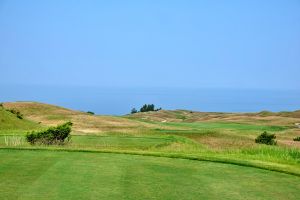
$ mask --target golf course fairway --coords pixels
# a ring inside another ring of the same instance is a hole
[[[246,167],[227,164],[180,159],[145,156],[104,153],[74,152],[29,150],[18,150],[0,149],[0,199],[165,199],[249,199],[298,199],[300,195],[300,178],[296,176],[250,167]]]

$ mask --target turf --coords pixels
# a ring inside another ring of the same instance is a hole
[[[287,127],[281,126],[274,126],[258,125],[248,124],[238,123],[218,122],[204,122],[190,123],[186,123],[180,122],[182,123],[164,123],[164,125],[167,125],[177,127],[186,127],[196,129],[210,129],[208,130],[217,129],[225,129],[241,131],[282,131],[287,129]]]
[[[125,150],[128,149],[137,150],[135,149],[145,150],[151,148],[160,147],[165,146],[177,141],[175,137],[171,136],[131,136],[109,135],[105,136],[89,135],[72,135],[70,142],[66,143],[62,148],[81,149],[99,149],[103,148],[107,149],[109,148],[117,149],[121,149]],[[13,145],[14,141],[18,138],[20,142],[18,145],[20,147],[39,147],[37,146],[32,146],[28,143],[26,141],[25,137],[21,135],[2,135],[0,138],[0,147],[12,147],[16,145]],[[46,148],[51,146],[45,146]]]
[[[133,136],[72,136],[72,141],[69,145],[69,146],[79,148],[79,147],[102,148],[107,148],[111,147],[126,149],[130,148],[131,149],[147,149],[153,147],[167,145],[172,142],[176,139],[172,137],[159,137],[141,136],[137,137]]]
[[[173,199],[294,199],[298,199],[300,192],[300,178],[295,176],[255,168],[217,163],[175,159],[114,154],[71,152],[0,150],[0,199]]]

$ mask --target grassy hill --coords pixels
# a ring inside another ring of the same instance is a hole
[[[141,129],[153,127],[152,124],[136,121],[120,117],[112,116],[98,116],[79,111],[76,111],[53,105],[41,103],[33,102],[13,102],[9,103],[4,103],[3,106],[9,109],[15,109],[21,112],[26,118],[38,123],[48,126],[56,125],[68,121],[72,121],[74,124],[74,134],[98,134],[110,132],[124,132],[124,133],[129,131],[133,132],[137,132]]]
[[[0,134],[10,134],[23,133],[24,131],[28,131],[38,129],[42,126],[37,123],[29,120],[25,118],[26,119],[20,119],[14,114],[8,111],[4,108],[1,105],[0,108]]]
[[[35,127],[56,125],[71,120],[74,124],[72,135],[84,135],[113,137],[108,141],[116,141],[116,136],[120,139],[119,143],[123,144],[124,138],[118,136],[146,137],[159,136],[167,137],[170,135],[188,138],[195,142],[210,148],[219,149],[233,149],[241,147],[252,147],[257,145],[253,141],[257,135],[263,131],[267,131],[277,133],[278,144],[284,146],[300,147],[299,143],[293,141],[292,139],[300,134],[300,129],[295,127],[294,123],[300,122],[294,113],[298,112],[283,113],[285,116],[281,113],[262,112],[258,113],[228,113],[206,112],[198,112],[183,110],[176,110],[172,111],[166,110],[161,110],[157,112],[150,112],[138,113],[121,117],[119,116],[112,116],[92,115],[85,112],[76,111],[53,105],[35,102],[12,102],[3,104],[6,109],[14,109],[20,111],[24,116],[26,120],[20,120],[8,113],[12,117],[19,123],[27,123]],[[23,125],[15,126],[14,123],[6,123],[6,126],[23,128],[26,130],[31,129]],[[82,140],[80,143],[86,140],[81,137],[77,139],[73,139],[77,141]],[[108,138],[102,138],[103,144]],[[91,137],[91,141],[95,139]]]
[[[288,112],[272,112],[264,111],[256,113],[233,113],[211,112],[199,112],[184,110],[176,110],[172,111],[166,110],[162,110],[155,112],[141,112],[126,116],[132,119],[142,119],[151,121],[164,122],[236,122],[252,124],[269,125],[277,125],[294,126],[294,124],[300,122],[300,111]]]
[[[280,112],[276,113],[263,111],[264,112],[252,113],[233,113],[211,112],[197,112],[185,110],[176,110],[172,111],[166,110],[162,110],[155,112],[141,112],[125,116],[126,118],[140,121],[144,121],[155,124],[174,128],[163,129],[159,129],[159,131],[165,132],[187,137],[207,146],[211,148],[219,149],[230,148],[235,148],[248,146],[256,146],[253,143],[254,138],[263,131],[267,131],[272,133],[276,133],[279,145],[296,147],[300,148],[299,142],[295,142],[291,139],[300,135],[300,129],[295,124],[300,122],[300,118],[298,116],[299,111],[289,112]]]

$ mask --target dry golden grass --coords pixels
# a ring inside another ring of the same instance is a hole
[[[293,126],[297,123],[300,123],[300,116],[298,116],[299,111],[292,112],[278,113],[274,113],[262,114],[262,112],[258,113],[228,113],[206,112],[197,112],[182,110],[169,111],[165,110],[162,110],[157,112],[137,113],[133,115],[127,116],[130,118],[137,118],[151,121],[164,122],[234,122],[251,124],[262,125],[270,125],[289,126]]]
[[[103,116],[91,115],[84,112],[70,110],[68,109],[52,105],[33,102],[12,102],[10,103],[4,103],[4,107],[6,108],[19,110],[27,119],[49,126],[60,124],[66,121],[73,121],[74,125],[73,129],[75,133],[80,134],[94,133],[117,132],[123,132],[141,129],[142,128],[146,128],[157,127],[157,126],[147,123],[132,120],[120,117],[112,116]]]

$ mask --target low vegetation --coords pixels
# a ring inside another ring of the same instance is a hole
[[[34,131],[26,134],[26,141],[33,145],[34,144],[42,144],[49,145],[58,144],[60,145],[65,143],[65,142],[70,140],[70,135],[72,123],[70,122],[68,122],[61,125],[59,125],[55,127],[51,127],[46,130],[40,131]]]
[[[300,136],[296,137],[292,140],[296,141],[300,141]]]
[[[14,146],[14,147],[18,146],[22,146],[23,144],[23,140],[24,138],[20,136],[14,135],[12,136],[4,136],[5,145],[8,146]]]
[[[264,144],[269,145],[276,145],[277,143],[275,134],[270,134],[265,131],[263,133],[258,136],[255,140],[256,143]]]

